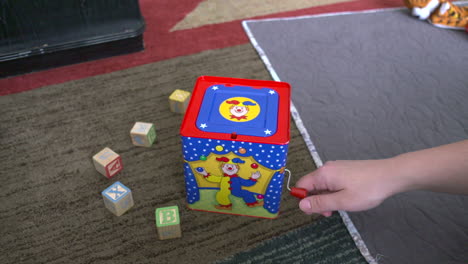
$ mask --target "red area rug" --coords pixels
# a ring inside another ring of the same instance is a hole
[[[246,18],[215,24],[205,25],[189,29],[170,31],[174,26],[196,8],[204,0],[182,0],[178,1],[164,0],[140,0],[140,7],[147,25],[144,35],[145,50],[142,52],[72,65],[8,78],[0,79],[0,96],[29,90],[41,87],[125,69],[145,64],[152,63],[180,56],[192,54],[207,50],[223,48],[247,43],[248,41],[240,22]],[[401,0],[359,0],[335,4],[319,6],[267,15],[248,17],[253,18],[283,17],[300,15],[362,10],[394,7],[403,5]]]

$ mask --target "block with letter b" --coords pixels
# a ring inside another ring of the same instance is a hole
[[[136,122],[132,129],[130,133],[131,134],[132,142],[134,145],[139,146],[149,147],[152,145],[156,138],[156,134],[155,129],[153,124],[149,123],[140,122]]]
[[[110,186],[102,192],[102,194],[106,208],[114,214],[118,216],[122,215],[132,207],[133,207],[134,203],[131,190],[120,182],[116,182]]]
[[[93,157],[93,162],[96,169],[100,173],[108,178],[111,178],[123,169],[122,161],[120,156],[109,148],[106,147],[95,155]]]
[[[157,208],[155,213],[156,223],[159,239],[162,240],[176,238],[182,237],[181,236],[180,219],[178,206],[171,206],[169,207]]]
[[[170,95],[169,99],[170,109],[172,112],[184,114],[188,106],[190,100],[191,94],[190,92],[178,89],[177,89]]]

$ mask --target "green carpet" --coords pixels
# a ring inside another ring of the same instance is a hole
[[[226,259],[226,260],[217,263],[223,264],[238,263],[303,263],[326,264],[367,263],[355,246],[354,242],[350,236],[339,215],[336,212],[331,218],[323,218],[318,222],[292,231],[286,234],[264,242],[254,248],[244,252],[239,253]]]

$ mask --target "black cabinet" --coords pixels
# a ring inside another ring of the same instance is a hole
[[[143,50],[143,33],[145,26],[137,0],[0,0],[0,77],[12,75],[105,57]]]

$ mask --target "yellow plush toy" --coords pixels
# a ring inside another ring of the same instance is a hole
[[[447,1],[445,0],[404,0],[404,5],[412,10],[412,15],[417,17],[422,20],[428,19],[432,13],[436,10],[440,3]]]
[[[444,28],[464,30],[468,27],[468,6],[458,6],[446,0],[404,0],[405,6],[411,9],[412,15],[417,17],[422,20],[428,19],[429,22],[438,27]]]
[[[468,6],[457,6],[450,2],[444,2],[433,12],[429,18],[429,22],[438,27],[453,29],[463,30],[467,27],[468,23]]]

